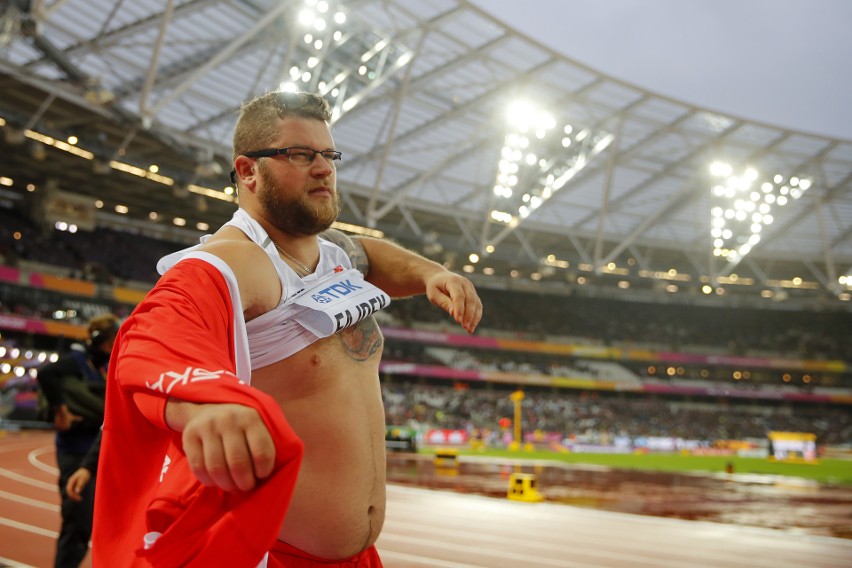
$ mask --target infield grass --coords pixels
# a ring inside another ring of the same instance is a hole
[[[835,485],[852,485],[852,461],[835,459],[821,459],[816,463],[797,463],[773,462],[765,458],[758,458],[731,456],[700,456],[676,454],[604,454],[570,453],[547,451],[517,451],[490,449],[479,450],[459,449],[458,456],[478,456],[519,460],[537,460],[558,461],[566,463],[607,466],[613,468],[676,472],[703,472],[716,473],[725,472],[729,463],[735,474],[761,474],[809,479],[821,483]],[[420,451],[431,454],[435,449],[426,447]]]

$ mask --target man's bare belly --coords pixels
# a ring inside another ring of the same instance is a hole
[[[378,376],[378,366],[381,354],[382,339],[376,323],[371,318],[355,327],[323,340],[284,360],[253,372],[252,384],[277,400],[291,426],[304,442],[305,453],[293,497],[279,536],[281,540],[315,556],[336,559],[352,556],[375,542],[383,524],[385,509],[385,476],[384,415]]]

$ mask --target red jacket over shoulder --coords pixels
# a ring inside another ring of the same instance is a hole
[[[226,566],[253,568],[261,561],[276,539],[289,504],[302,456],[302,443],[288,425],[279,406],[272,398],[249,385],[248,343],[233,274],[222,262],[209,262],[197,257],[183,260],[166,273],[121,328],[114,347],[108,381],[105,423],[96,487],[93,551],[93,565],[107,567],[144,566]],[[200,484],[189,469],[181,444],[181,435],[169,429],[163,420],[167,397],[202,403],[241,403],[259,410],[276,443],[276,465],[273,474],[250,492],[227,492]],[[145,534],[162,533],[148,550],[144,549]]]

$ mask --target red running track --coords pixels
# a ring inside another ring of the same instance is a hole
[[[599,511],[549,503],[522,503],[489,497],[390,485],[388,489],[387,519],[378,546],[386,568],[606,568],[636,567],[659,568],[701,567],[714,568],[823,568],[852,566],[852,540],[785,531]],[[59,528],[59,501],[51,431],[0,432],[0,566],[49,568],[52,564],[56,536]]]

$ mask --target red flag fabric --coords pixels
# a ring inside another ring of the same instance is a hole
[[[122,326],[115,343],[109,373],[103,438],[96,484],[93,560],[95,566],[231,566],[252,568],[265,561],[265,555],[275,543],[293,491],[303,451],[302,442],[290,428],[277,402],[248,384],[248,348],[235,279],[226,264],[209,255],[195,253],[201,258],[186,258],[167,272]],[[250,492],[227,492],[201,484],[190,471],[181,444],[181,435],[166,426],[164,412],[168,397],[199,403],[240,403],[257,409],[276,442],[275,472]]]

